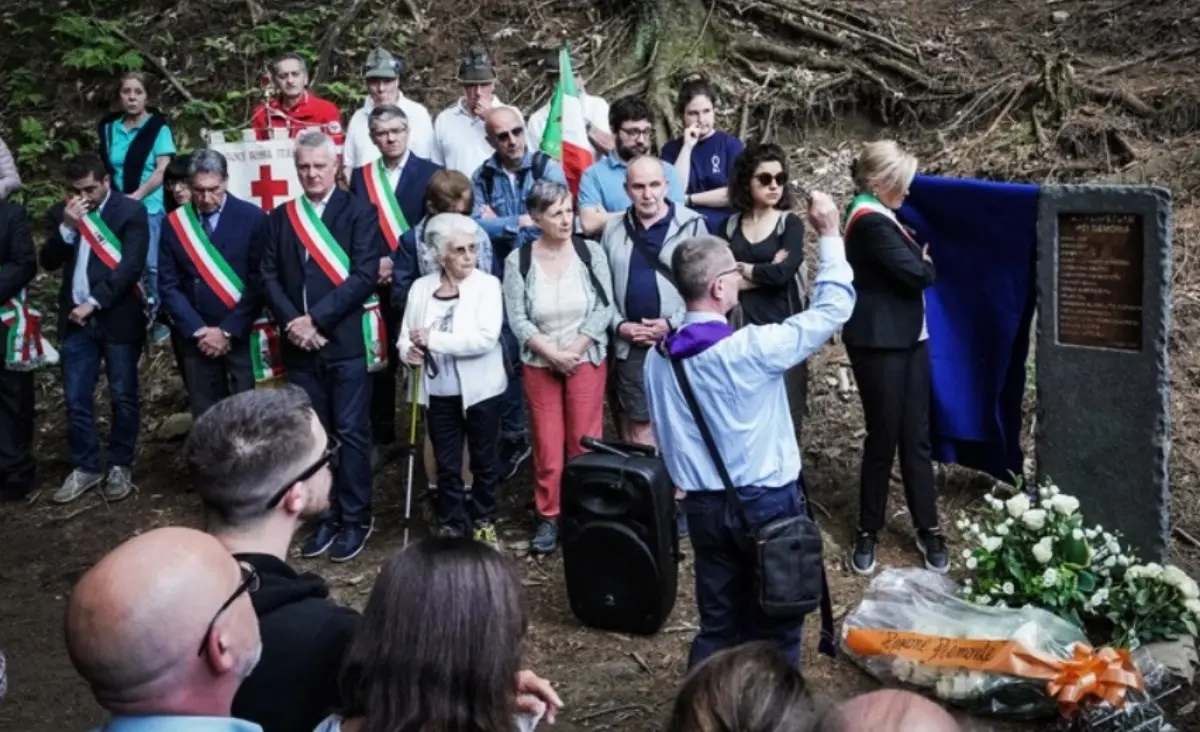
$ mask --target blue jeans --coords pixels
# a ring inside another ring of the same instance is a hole
[[[370,520],[372,504],[373,480],[370,460],[369,418],[371,394],[371,381],[364,356],[328,361],[317,356],[306,355],[296,363],[286,363],[288,381],[301,388],[308,394],[317,415],[325,429],[342,443],[329,509],[323,518],[344,524]]]
[[[68,438],[70,458],[75,467],[90,473],[101,473],[100,442],[94,414],[94,393],[103,359],[113,414],[108,446],[108,466],[132,467],[135,455],[140,428],[140,401],[138,387],[138,362],[141,351],[140,343],[124,344],[110,343],[93,317],[82,328],[68,323],[60,347],[64,384],[64,394],[68,418]]]
[[[143,277],[146,293],[152,304],[149,309],[149,322],[152,326],[154,319],[161,304],[158,287],[158,267],[162,227],[165,219],[165,213],[152,213],[148,215],[149,231],[149,244]]]
[[[688,492],[682,503],[687,520],[694,554],[695,594],[700,617],[700,629],[692,644],[688,663],[690,668],[716,653],[748,642],[765,640],[773,643],[792,665],[798,668],[800,664],[802,619],[782,621],[765,616],[757,602],[754,575],[754,553],[735,510],[724,491]],[[746,487],[737,489],[753,531],[777,519],[801,515],[804,509],[796,482],[779,487]]]
[[[504,355],[508,380],[506,390],[500,397],[500,437],[504,440],[527,440],[529,419],[523,391],[522,370],[519,344],[506,322],[502,327],[501,342]]]

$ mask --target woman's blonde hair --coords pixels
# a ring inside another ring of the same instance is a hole
[[[864,144],[858,156],[851,164],[851,174],[856,190],[873,193],[882,189],[906,188],[911,182],[917,171],[917,158],[901,148],[894,140],[882,140]]]

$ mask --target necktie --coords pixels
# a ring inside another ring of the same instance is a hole
[[[212,214],[201,214],[202,222],[202,227],[206,235],[210,237],[212,236],[214,229],[212,222]]]

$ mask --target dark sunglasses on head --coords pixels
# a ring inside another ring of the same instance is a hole
[[[260,576],[252,566],[243,562],[238,562],[241,570],[243,579],[240,585],[220,607],[210,621],[202,638],[197,655],[202,656],[207,648],[209,638],[219,617],[235,602],[244,594],[256,592],[261,584]]]
[[[501,142],[507,142],[511,139],[515,139],[524,135],[524,127],[517,127],[510,130],[496,133],[497,140]]]
[[[755,176],[755,178],[759,184],[765,187],[769,186],[773,180],[778,186],[782,187],[785,186],[788,181],[787,175],[782,172],[774,175],[767,173],[760,173]]]
[[[309,480],[328,464],[331,470],[336,469],[341,446],[341,442],[335,437],[330,435],[325,449],[319,458],[314,463],[284,485],[267,503],[265,508],[270,509],[278,505],[286,493],[297,483]]]

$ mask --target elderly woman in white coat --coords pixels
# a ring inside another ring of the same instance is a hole
[[[439,533],[444,536],[473,536],[476,540],[497,544],[494,524],[499,473],[496,451],[500,421],[500,399],[507,385],[500,335],[504,311],[500,280],[477,268],[477,224],[466,215],[446,213],[431,218],[424,229],[424,245],[431,249],[440,270],[418,278],[410,288],[397,347],[408,366],[420,369],[419,403],[426,408],[426,423],[437,466],[438,484],[436,507]],[[463,440],[467,443],[474,480],[468,501],[462,478]]]

